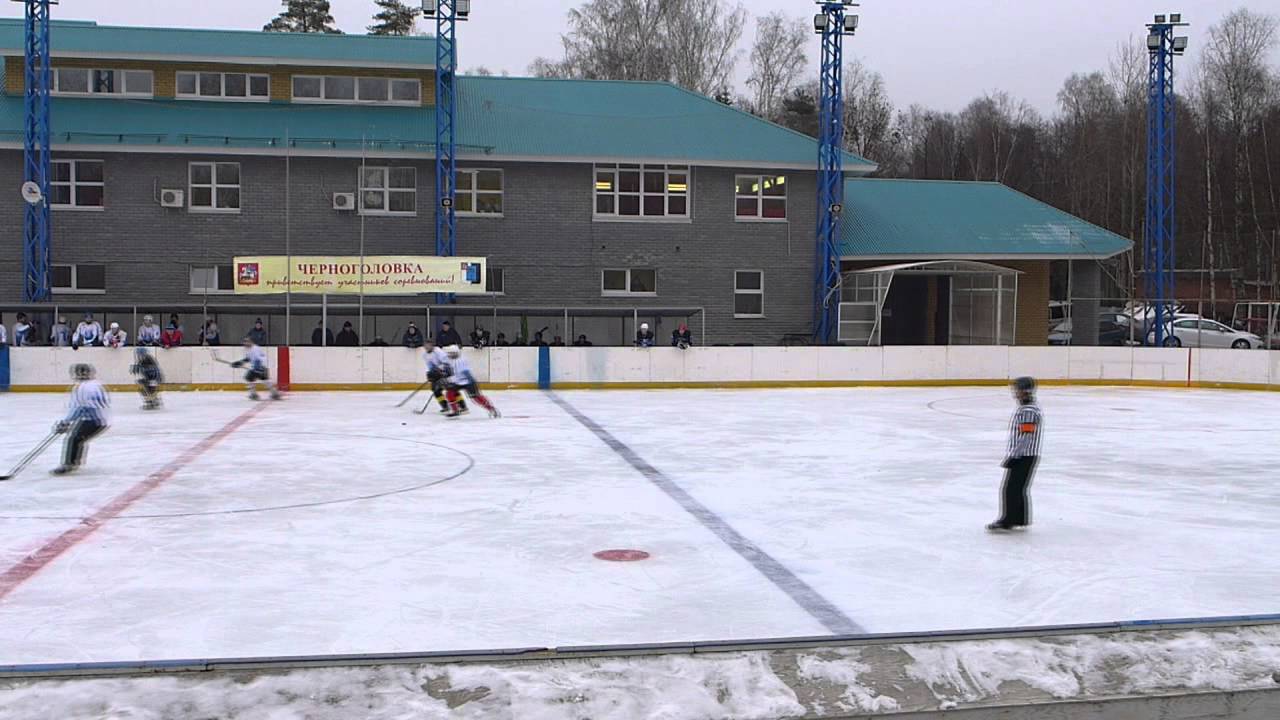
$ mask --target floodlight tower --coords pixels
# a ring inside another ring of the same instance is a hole
[[[439,257],[456,255],[456,216],[455,205],[456,183],[456,70],[457,62],[456,39],[456,23],[469,19],[471,0],[422,0],[423,16],[436,20],[435,109],[436,188],[436,253]],[[447,296],[438,295],[437,300],[446,301]]]
[[[1175,28],[1187,26],[1178,13],[1155,15],[1153,23],[1148,24],[1147,44],[1150,60],[1149,70],[1147,160],[1147,202],[1144,239],[1144,291],[1153,307],[1154,339],[1157,346],[1163,346],[1165,339],[1165,324],[1172,320],[1174,295],[1175,167],[1175,98],[1173,80],[1173,57],[1184,53],[1188,44],[1187,36],[1174,36]]]
[[[51,93],[50,46],[50,7],[57,0],[18,0],[25,3],[24,62],[25,81],[24,98],[25,117],[24,130],[24,180],[21,190],[25,202],[23,233],[23,301],[40,302],[50,299],[51,224],[49,198],[51,168],[50,147],[50,97]]]
[[[821,11],[814,16],[814,30],[821,38],[818,175],[818,216],[813,337],[815,344],[829,345],[837,338],[840,274],[838,245],[840,220],[843,209],[843,128],[844,106],[842,73],[843,55],[843,38],[856,32],[860,16],[846,14],[849,8],[859,6],[849,0],[817,0]]]

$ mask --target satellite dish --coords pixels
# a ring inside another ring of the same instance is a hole
[[[43,199],[43,194],[38,184],[32,181],[23,182],[21,189],[22,198],[28,203],[32,205],[39,204]]]

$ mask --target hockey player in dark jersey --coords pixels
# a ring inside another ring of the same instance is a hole
[[[157,409],[161,406],[160,391],[160,385],[163,381],[163,375],[156,359],[149,353],[145,347],[140,346],[135,349],[135,363],[131,366],[130,371],[137,378],[136,382],[143,400],[142,409],[147,410]]]
[[[1000,518],[987,526],[988,531],[1001,532],[1028,526],[1031,522],[1029,489],[1039,457],[1043,423],[1042,413],[1035,401],[1036,382],[1031,377],[1020,377],[1013,381],[1011,388],[1018,406],[1010,422],[1009,438],[1006,456],[1001,466],[1006,470],[1002,491],[1002,512]]]
[[[75,384],[71,391],[68,414],[55,425],[55,432],[66,434],[62,464],[51,472],[55,475],[63,475],[76,471],[84,461],[89,441],[104,431],[108,427],[110,401],[106,389],[95,377],[94,367],[87,364],[74,364],[70,370]]]

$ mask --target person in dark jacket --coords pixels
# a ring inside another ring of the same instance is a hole
[[[470,334],[471,345],[477,349],[485,347],[491,344],[489,332],[482,327],[477,325]]]
[[[248,332],[248,337],[253,341],[256,346],[268,346],[268,334],[261,318],[257,318],[252,329]]]
[[[369,347],[389,347],[388,343],[379,335],[375,335],[374,339],[369,345]]]
[[[424,337],[414,322],[410,321],[402,339],[402,343],[404,347],[414,349],[423,347]]]
[[[692,346],[692,334],[686,323],[681,323],[676,330],[673,331],[671,345],[680,349],[687,349]]]
[[[649,327],[648,323],[642,323],[639,330],[636,334],[636,338],[635,345],[639,347],[653,347],[655,344],[655,335]]]
[[[544,339],[543,334],[540,330],[534,333],[532,341],[528,344],[532,347],[548,346]]]
[[[580,334],[573,344],[574,347],[590,347],[594,345],[590,342],[585,334]]]
[[[332,331],[323,326],[323,321],[317,322],[317,328],[313,331],[311,339],[311,344],[316,347],[325,346],[334,346],[334,337]]]
[[[343,324],[342,329],[339,333],[334,344],[341,347],[358,347],[360,343],[357,333],[355,333],[351,322],[348,321]]]
[[[555,335],[550,345],[552,347],[565,347],[566,344],[561,336]]]
[[[511,345],[506,338],[505,333],[499,332],[496,337],[495,346],[500,347],[508,347]]]
[[[444,321],[441,325],[440,330],[436,337],[437,346],[446,347],[454,345],[462,346],[462,339],[459,333],[454,329],[449,321]]]

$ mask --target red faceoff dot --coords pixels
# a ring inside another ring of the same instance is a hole
[[[627,549],[612,549],[608,550],[604,550],[594,553],[594,557],[601,560],[615,562],[631,562],[644,560],[649,558],[650,554],[641,550]]]

